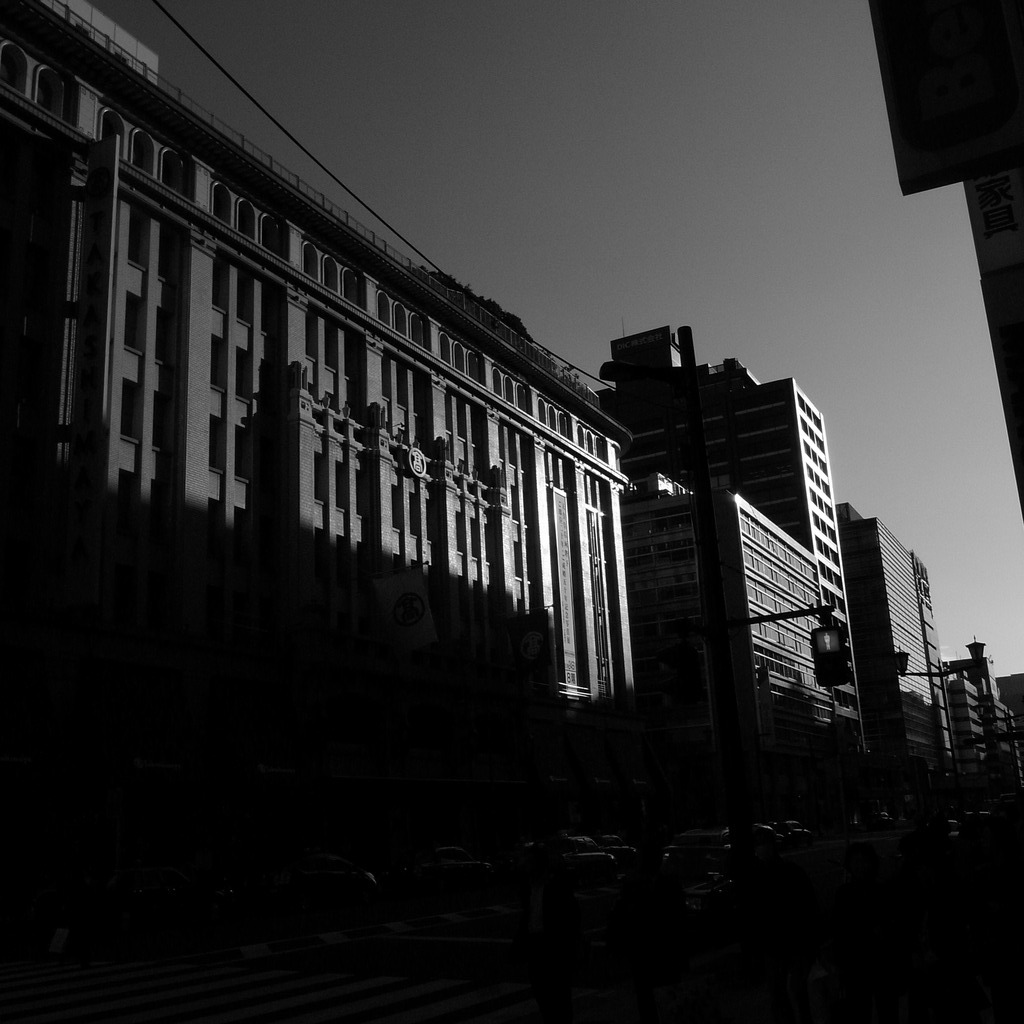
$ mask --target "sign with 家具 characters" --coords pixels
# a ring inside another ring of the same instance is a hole
[[[1017,168],[972,179],[964,182],[965,193],[980,272],[984,274],[1024,263],[1024,173]]]

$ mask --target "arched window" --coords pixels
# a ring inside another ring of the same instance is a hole
[[[230,224],[232,219],[232,197],[226,186],[219,182],[214,182],[212,188],[212,211],[215,217],[225,223]]]
[[[377,316],[379,320],[386,324],[390,325],[391,321],[391,306],[389,298],[382,292],[378,292],[377,301]]]
[[[54,114],[60,116],[62,111],[63,97],[63,85],[58,75],[51,69],[43,67],[37,70],[35,97],[36,102],[45,109]]]
[[[357,275],[352,270],[345,268],[342,275],[343,281],[343,294],[346,299],[355,303],[359,303],[359,281]]]
[[[239,200],[236,210],[237,224],[237,229],[243,234],[250,238],[255,239],[256,225],[256,215],[252,204],[245,200]]]
[[[131,164],[151,174],[154,166],[154,147],[151,139],[144,131],[137,130],[132,134],[131,147]]]
[[[502,375],[498,369],[494,368],[492,371],[492,389],[496,394],[501,395],[503,392],[503,379]]]
[[[538,398],[537,405],[537,418],[543,423],[546,419],[547,404],[543,398]]]
[[[325,256],[323,260],[323,284],[333,292],[337,292],[339,287],[339,268],[337,263],[331,256]]]
[[[172,150],[164,149],[160,155],[160,180],[167,186],[180,194],[184,194],[185,184],[184,164],[180,157]]]
[[[402,335],[407,335],[407,316],[406,311],[403,305],[396,302],[393,308],[393,326],[396,332]]]
[[[465,350],[461,344],[456,342],[452,346],[452,365],[460,372],[466,373],[466,355]]]
[[[558,427],[559,433],[563,436],[571,439],[571,428],[568,416],[564,413],[559,413]]]
[[[466,349],[466,366],[465,371],[468,376],[475,380],[480,380],[481,361],[475,351]]]
[[[100,124],[99,139],[105,139],[111,136],[116,136],[119,140],[119,152],[124,153],[125,125],[121,118],[114,112],[108,109],[103,111],[100,120]]]
[[[553,407],[549,406],[548,409],[548,425],[552,430],[557,430],[557,412]]]
[[[425,342],[423,323],[422,318],[417,314],[411,314],[409,319],[410,325],[410,336],[414,343],[424,346]]]
[[[27,75],[27,61],[21,50],[12,44],[7,43],[0,50],[0,80],[18,90],[24,93]]]
[[[577,443],[580,448],[586,448],[586,442],[585,433],[582,425],[577,425]]]
[[[263,246],[272,252],[276,253],[280,253],[280,239],[281,235],[279,225],[276,219],[270,215],[264,214],[260,219],[260,241]]]
[[[449,337],[444,333],[439,334],[439,357],[445,362],[450,364],[452,359],[451,350],[451,343]]]
[[[309,242],[304,242],[302,250],[302,257],[303,273],[319,281],[319,270],[320,260],[318,250]]]
[[[529,404],[527,391],[524,385],[517,383],[516,386],[516,404],[519,409],[523,411],[529,411]]]
[[[511,378],[506,378],[504,384],[504,398],[510,403],[514,403],[515,397],[515,381]]]

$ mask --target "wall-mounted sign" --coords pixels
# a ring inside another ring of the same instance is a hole
[[[406,462],[409,472],[420,478],[426,478],[428,474],[428,462],[424,453],[418,447],[411,447],[406,454]]]
[[[106,472],[110,403],[108,371],[118,175],[118,137],[110,136],[90,148],[82,233],[81,272],[73,386],[74,390],[69,472],[70,498],[68,533],[68,593],[73,605],[95,605],[99,599],[101,542],[103,510],[107,487]]]

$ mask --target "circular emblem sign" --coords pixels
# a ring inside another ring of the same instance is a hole
[[[393,618],[397,625],[404,627],[414,626],[424,617],[426,610],[424,600],[415,592],[406,592],[399,596],[393,607]]]
[[[415,475],[422,478],[427,476],[427,459],[423,452],[417,448],[410,448],[407,454],[407,462],[409,470]]]
[[[544,641],[544,635],[539,631],[534,630],[525,633],[520,642],[520,652],[525,660],[536,660],[540,654]]]

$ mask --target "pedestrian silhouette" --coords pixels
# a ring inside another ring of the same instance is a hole
[[[894,935],[909,955],[907,1024],[977,1024],[988,1000],[977,979],[980,967],[971,938],[971,921],[979,902],[978,895],[967,890],[965,873],[957,869],[949,836],[927,821],[902,839],[900,845],[900,867],[893,879]]]
[[[811,1018],[808,990],[808,977],[819,946],[820,926],[816,894],[808,875],[798,864],[779,855],[775,833],[759,833],[755,838],[755,858],[746,881],[748,924],[752,953],[760,963],[769,991],[773,1024],[810,1024]]]
[[[979,973],[989,990],[994,1024],[1007,1024],[1019,1021],[1021,1016],[1018,974],[1024,955],[1024,944],[1020,924],[1024,910],[1024,884],[1020,875],[1023,867],[1021,845],[1014,817],[993,817],[980,827],[980,841],[973,864],[966,871],[967,891],[974,894],[977,905],[972,921],[971,943],[980,968]]]
[[[847,879],[836,891],[831,922],[832,949],[840,983],[839,1020],[844,1024],[869,1024],[874,1019],[879,1024],[894,1024],[898,1021],[900,993],[906,984],[907,968],[903,961],[903,951],[894,937],[895,912],[891,893],[880,879],[878,855],[874,846],[865,841],[849,845],[845,862]]]
[[[570,880],[544,844],[536,843],[527,848],[521,912],[514,947],[517,957],[525,962],[531,986],[545,1024],[570,1024],[573,1017],[571,986],[572,975],[580,956],[582,937],[580,910]]]
[[[689,940],[683,895],[677,880],[661,871],[662,845],[651,838],[641,845],[636,865],[624,880],[620,896],[613,908],[609,919],[608,940],[611,953],[626,963],[632,975],[640,1024],[657,1024],[659,1018],[654,989],[680,980],[688,966]]]

